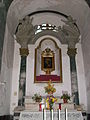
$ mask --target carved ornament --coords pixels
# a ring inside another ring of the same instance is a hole
[[[35,35],[35,28],[32,23],[33,18],[30,19],[29,15],[28,17],[27,15],[24,19],[19,21],[18,30],[17,28],[16,37],[17,42],[21,45],[22,48],[27,48],[29,41],[32,40]]]
[[[67,55],[68,53],[69,57],[74,56],[77,54],[77,50],[76,52],[77,48],[68,48]]]
[[[21,48],[19,49],[20,51],[20,55],[23,56],[28,56],[29,52],[28,48]]]
[[[61,27],[61,26],[58,27],[58,31],[59,31],[63,39],[66,39],[67,43],[70,49],[71,48],[75,48],[75,44],[79,42],[80,31],[79,30],[77,26],[76,25],[76,20],[75,20],[70,16],[68,16],[67,21],[63,20],[62,21],[66,24]]]

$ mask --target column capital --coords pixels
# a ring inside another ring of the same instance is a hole
[[[20,52],[20,55],[23,56],[28,56],[29,52],[28,48],[19,48]]]
[[[67,53],[69,57],[74,56],[77,54],[77,48],[68,48],[68,49]]]

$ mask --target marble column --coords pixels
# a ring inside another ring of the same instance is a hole
[[[33,26],[32,22],[33,18],[31,18],[27,15],[26,17],[25,15],[25,18],[21,20],[19,20],[19,22],[16,33],[15,32],[16,37],[16,41],[21,45],[20,51],[21,59],[20,74],[19,81],[19,93],[18,106],[24,106],[24,98],[25,94],[26,82],[26,62],[27,56],[29,53],[28,46],[29,42],[33,40],[35,33],[36,27]]]
[[[76,63],[75,59],[76,51],[75,45],[79,42],[80,38],[79,40],[80,34],[80,32],[78,26],[77,27],[76,22],[75,18],[74,20],[72,16],[68,16],[67,19],[67,20],[60,19],[65,23],[62,27],[60,25],[58,28],[59,34],[61,34],[61,36],[64,42],[64,40],[67,41],[62,44],[66,44],[68,45],[68,49],[67,54],[68,54],[70,58],[70,62],[71,76],[71,84],[72,94],[74,97],[74,101],[78,106],[79,104],[79,100],[78,89],[77,74],[76,67]]]
[[[24,101],[26,86],[26,62],[27,56],[29,53],[28,48],[20,48],[21,62],[20,70],[19,83],[19,93],[18,102],[18,106],[24,106]]]
[[[74,101],[73,102],[77,105],[79,105],[79,100],[78,87],[77,75],[76,64],[75,57],[77,53],[76,50],[78,49],[74,48],[68,48],[68,49],[67,53],[70,59],[70,63],[71,77],[71,86],[72,94],[74,97]]]

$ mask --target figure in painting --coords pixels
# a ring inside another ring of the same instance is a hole
[[[52,68],[52,57],[45,57],[44,60],[44,68]]]

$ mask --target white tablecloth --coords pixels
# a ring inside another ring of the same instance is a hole
[[[29,111],[25,111],[21,112],[19,120],[43,120],[43,112],[41,111],[37,112],[33,111],[35,112]],[[68,111],[68,120],[83,120],[83,117],[81,112],[79,111]],[[65,112],[62,112],[61,110],[60,117],[61,115],[60,120],[65,120]],[[54,112],[53,118],[55,118],[52,120],[58,120],[58,112]],[[50,120],[50,113],[48,110],[46,113],[46,120]]]

